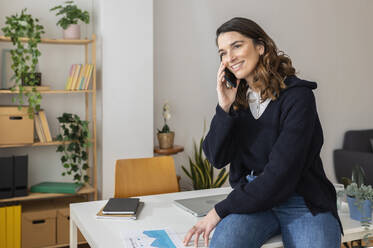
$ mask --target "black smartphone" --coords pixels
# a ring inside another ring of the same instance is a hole
[[[227,81],[230,86],[236,88],[237,86],[237,79],[233,73],[227,68],[225,68],[225,73],[224,77],[226,81]]]

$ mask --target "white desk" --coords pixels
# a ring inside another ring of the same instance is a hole
[[[107,200],[70,204],[70,248],[77,248],[77,227],[79,229],[89,244],[93,248],[104,248],[108,247],[115,248],[123,247],[123,243],[119,233],[128,230],[146,230],[162,228],[169,228],[180,234],[181,241],[190,228],[197,222],[199,218],[193,216],[189,213],[173,205],[172,200],[178,199],[218,194],[229,193],[232,188],[225,188],[191,191],[167,194],[139,197],[145,204],[139,215],[137,220],[116,220],[96,219],[96,213],[106,204]],[[366,233],[357,221],[351,220],[347,214],[341,214],[341,218],[345,234],[342,238],[343,242],[352,240],[361,239]],[[262,248],[271,248],[282,247],[281,235],[268,240]],[[202,239],[200,238],[200,245],[203,247]],[[194,244],[190,242],[191,247]]]

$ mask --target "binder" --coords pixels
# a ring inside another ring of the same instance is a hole
[[[6,248],[6,239],[7,235],[6,220],[6,212],[5,207],[0,207],[0,248]]]
[[[21,205],[16,205],[18,206],[13,206],[14,210],[14,220],[13,218],[14,224],[13,223],[14,228],[14,248],[21,248]]]
[[[6,214],[6,227],[7,231],[6,236],[6,247],[14,247],[14,208],[11,206],[5,208]]]
[[[0,207],[0,248],[21,248],[21,207],[19,204],[14,206]]]

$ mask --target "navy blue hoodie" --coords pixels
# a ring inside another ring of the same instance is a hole
[[[322,212],[330,211],[338,220],[342,228],[337,212],[336,201],[336,193],[334,187],[325,174],[320,156],[320,151],[323,144],[323,133],[317,112],[314,94],[312,90],[317,88],[317,83],[302,80],[295,76],[289,76],[285,81],[286,89],[282,90],[277,100],[271,101],[259,119],[255,119],[251,113],[250,108],[234,111],[232,106],[228,114],[218,105],[209,130],[203,144],[203,149],[209,162],[215,167],[219,169],[230,163],[229,182],[233,189],[226,199],[215,205],[216,212],[222,218],[232,213],[244,214],[268,210],[285,201],[296,192],[304,198],[307,206],[313,215]],[[256,173],[257,178],[249,184],[245,178],[252,170]]]

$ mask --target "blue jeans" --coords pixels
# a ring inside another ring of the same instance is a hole
[[[320,213],[314,216],[308,209],[302,196],[295,194],[285,202],[280,205],[273,208],[271,210],[249,214],[231,214],[222,219],[216,228],[210,243],[210,248],[239,248],[243,247],[248,248],[259,248],[270,238],[278,234],[282,234],[282,238],[285,248],[340,248],[341,240],[341,232],[339,224],[336,218],[329,212]],[[256,177],[248,174],[247,178],[250,183]]]

